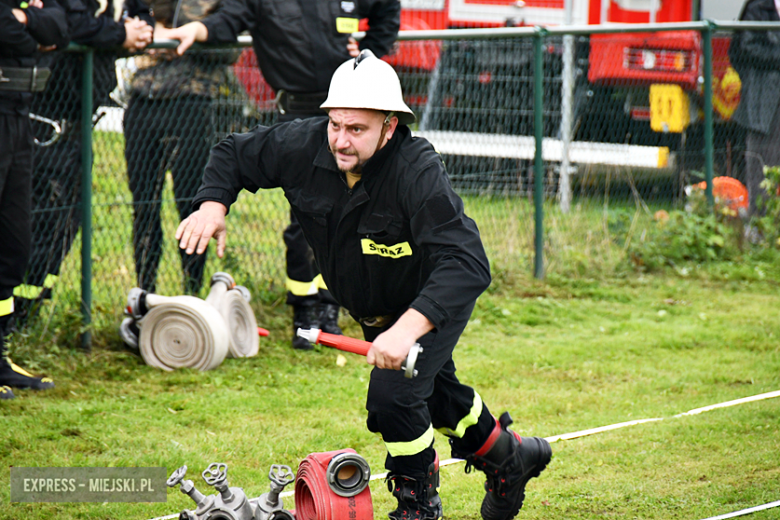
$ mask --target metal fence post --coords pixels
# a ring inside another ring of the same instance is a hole
[[[704,77],[704,128],[706,192],[707,201],[710,208],[714,208],[714,200],[712,188],[713,174],[714,165],[713,160],[714,149],[713,136],[713,95],[712,34],[715,24],[711,21],[707,19],[706,26],[702,32],[703,41]]]
[[[81,347],[87,351],[91,351],[91,339],[92,267],[91,253],[92,247],[92,125],[94,50],[86,49],[83,53],[83,62],[81,88],[81,119],[80,123],[81,137],[81,218],[82,235],[81,252],[81,300],[82,322]]]
[[[534,169],[534,196],[535,218],[535,254],[534,277],[541,280],[544,276],[543,237],[543,194],[544,172],[542,151],[543,141],[543,93],[544,83],[543,44],[546,30],[537,26],[534,36],[534,126],[535,146]]]

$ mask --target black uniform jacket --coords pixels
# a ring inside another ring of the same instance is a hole
[[[112,1],[108,0],[106,10],[96,17],[100,7],[98,0],[60,0],[65,7],[72,40],[76,43],[97,48],[120,47],[127,37],[124,22],[121,17],[117,20]],[[123,6],[127,16],[131,18],[136,16],[154,28],[155,23],[148,5],[144,0],[124,0]]]
[[[261,188],[282,187],[312,249],[326,284],[338,302],[356,318],[395,315],[411,307],[423,313],[438,329],[476,299],[490,284],[489,264],[475,223],[463,213],[463,202],[452,190],[442,160],[427,140],[413,137],[407,126],[398,126],[393,138],[364,165],[361,180],[350,190],[328,147],[326,118],[313,118],[257,128],[248,133],[231,135],[214,148],[204,174],[203,183],[193,202],[195,209],[206,200],[218,201],[229,207],[243,188],[253,192]]]
[[[729,50],[729,54],[742,82],[741,99],[732,120],[750,130],[768,134],[773,129],[773,120],[780,104],[780,31],[744,31],[734,33]],[[775,22],[780,21],[780,16],[773,0],[750,0],[745,5],[740,19],[748,21]]]
[[[48,46],[55,45],[59,48],[65,48],[69,42],[68,30],[64,9],[54,0],[44,0],[44,8],[26,7],[25,11],[28,21],[26,26],[18,21],[12,13],[12,8],[21,8],[19,0],[0,0],[0,70],[4,67],[17,68],[31,68],[37,65],[41,55],[38,51],[38,45]],[[0,91],[0,113],[26,115],[32,95],[27,93],[8,91]]]
[[[119,53],[125,54],[121,46],[127,37],[123,19],[116,20],[114,9],[113,0],[108,0],[105,11],[99,12],[100,6],[98,0],[60,0],[65,11],[71,38],[74,43],[92,47],[97,50],[93,58],[93,109],[106,105],[113,105],[109,95],[117,86],[115,63]],[[31,110],[38,115],[58,120],[67,120],[72,124],[81,118],[82,64],[83,54],[74,52],[52,52],[44,56],[43,64],[53,70],[47,89],[43,92],[35,95]],[[123,4],[124,12],[128,17],[137,17],[154,28],[154,23],[149,6],[142,0],[125,0]]]
[[[327,92],[332,74],[338,66],[350,58],[346,48],[352,30],[356,30],[358,18],[368,18],[369,26],[366,36],[360,43],[360,49],[369,49],[378,57],[387,54],[395,41],[400,25],[400,0],[225,0],[219,11],[203,20],[209,34],[208,42],[234,42],[239,34],[246,30],[250,31],[259,66],[265,79],[274,90],[284,89],[291,92],[310,93]],[[354,27],[349,27],[352,20]]]

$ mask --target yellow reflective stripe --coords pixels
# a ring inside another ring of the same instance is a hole
[[[17,297],[28,299],[36,299],[40,297],[43,292],[44,287],[23,284],[14,288],[13,294]]]
[[[39,286],[24,284],[15,287],[13,292],[14,296],[29,299],[35,299],[40,298],[44,290],[53,288],[59,277],[58,275],[48,274],[44,281],[43,286]]]
[[[314,295],[318,293],[318,288],[316,280],[309,282],[301,282],[286,278],[286,287],[288,291],[297,296],[307,296]]]
[[[412,255],[412,250],[409,242],[404,242],[389,246],[375,243],[372,239],[364,238],[361,241],[362,251],[364,255],[376,255],[393,258],[398,258]]]
[[[34,376],[25,370],[14,363],[10,362],[11,367],[13,371],[25,376],[32,378],[36,377]]]
[[[438,431],[448,436],[462,438],[467,428],[473,425],[477,424],[483,407],[483,403],[479,394],[475,391],[474,399],[472,407],[468,415],[465,416],[458,424],[455,430],[452,430],[448,428],[439,428]]]
[[[46,288],[53,288],[54,284],[55,284],[59,277],[58,275],[50,274],[48,274],[45,279],[44,282],[43,287]]]
[[[13,296],[5,300],[0,301],[0,316],[4,316],[9,315],[14,312],[14,300]]]
[[[313,281],[320,290],[328,290],[328,288],[321,274],[315,277],[314,281]]]
[[[420,453],[430,446],[434,439],[434,431],[432,426],[430,426],[423,435],[413,441],[405,442],[397,442],[391,443],[385,442],[386,448],[389,454],[394,457],[401,456],[408,456]]]

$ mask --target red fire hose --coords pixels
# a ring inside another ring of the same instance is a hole
[[[366,341],[339,335],[329,334],[315,328],[309,329],[304,329],[298,328],[297,335],[313,343],[335,348],[340,350],[365,356],[367,356],[372,344]],[[405,371],[405,377],[410,378],[415,377],[417,373],[415,366],[418,356],[423,350],[419,344],[415,343],[410,350],[405,361],[402,365],[401,369]]]
[[[369,487],[370,471],[366,462],[351,449],[309,454],[301,463],[298,469],[295,485],[295,512],[296,520],[373,520],[373,506]]]

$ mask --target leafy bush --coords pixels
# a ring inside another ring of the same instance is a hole
[[[761,237],[763,237],[763,245],[770,247],[780,247],[780,166],[764,167],[765,180],[761,183],[761,187],[766,191],[766,196],[759,197],[758,204],[761,216],[755,219],[755,227]]]
[[[735,210],[717,200],[713,211],[709,209],[703,190],[695,190],[691,195],[685,210],[675,210],[670,212],[660,211],[656,213],[654,224],[631,242],[627,250],[629,259],[635,267],[641,270],[654,270],[667,266],[677,266],[683,262],[699,263],[733,259],[742,250],[744,229],[742,222]]]

